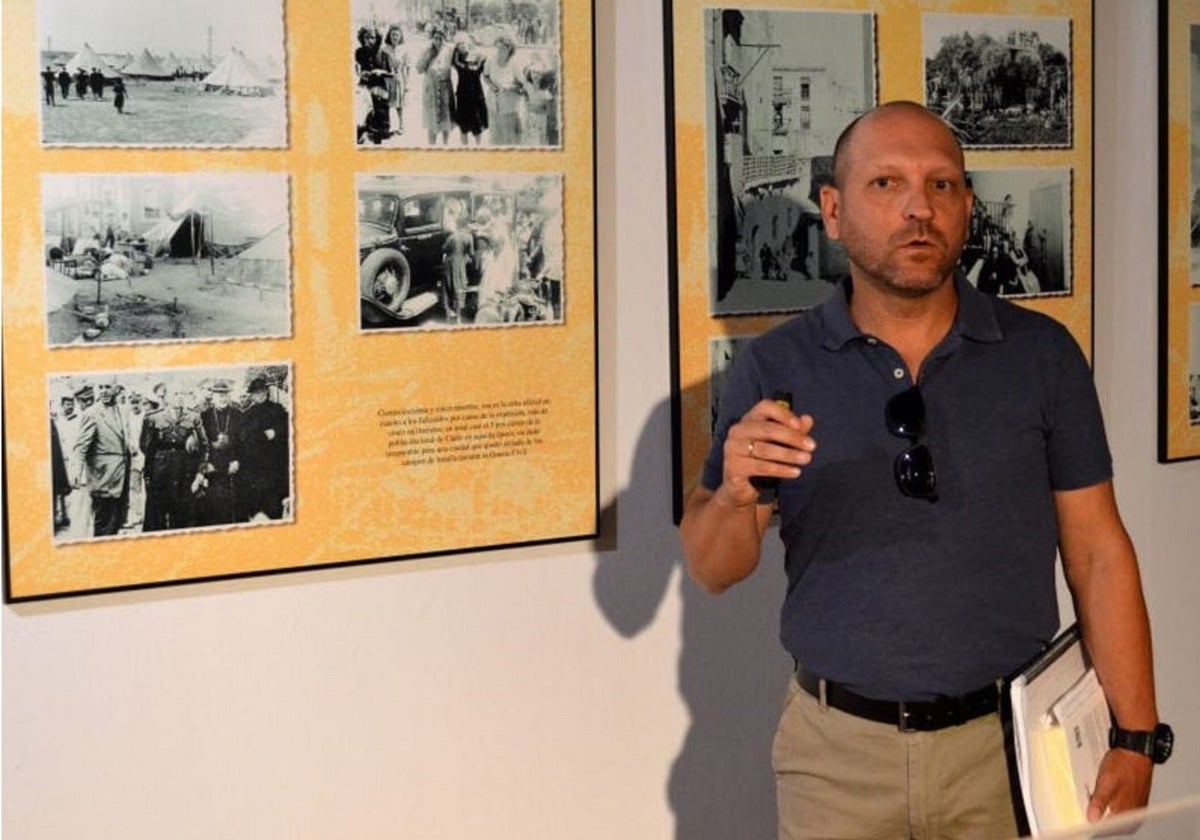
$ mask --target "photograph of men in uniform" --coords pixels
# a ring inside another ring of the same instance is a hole
[[[193,486],[198,483],[200,465],[207,447],[207,440],[197,412],[188,407],[191,391],[177,382],[168,387],[165,406],[145,416],[140,439],[140,448],[145,459],[144,475],[146,498],[143,532],[174,530],[194,526],[195,518]]]

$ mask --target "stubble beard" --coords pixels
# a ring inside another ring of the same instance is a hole
[[[842,232],[841,242],[846,251],[853,270],[852,276],[860,278],[893,295],[909,299],[920,299],[940,289],[954,274],[962,249],[961,242],[956,249],[949,244],[944,236],[933,230],[911,230],[894,236],[883,244],[873,244],[853,230]],[[926,259],[916,261],[904,254],[903,248],[917,237],[930,243],[931,252]]]

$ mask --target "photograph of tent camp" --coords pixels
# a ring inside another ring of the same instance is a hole
[[[48,344],[170,342],[232,338],[284,337],[291,333],[290,248],[287,175],[280,173],[43,175],[42,192]]]
[[[71,0],[38,0],[39,63],[35,80],[42,92],[41,139],[47,146],[106,146],[282,148],[287,144],[285,55],[282,0],[155,0],[99,0],[86,4]]]

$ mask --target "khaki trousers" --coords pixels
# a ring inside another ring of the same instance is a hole
[[[868,721],[825,706],[803,690],[792,678],[772,750],[776,777],[780,840],[1007,840],[1017,835],[999,715],[994,714],[936,732],[901,732],[895,726]]]

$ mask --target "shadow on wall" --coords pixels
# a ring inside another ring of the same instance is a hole
[[[791,665],[778,640],[778,612],[786,586],[776,528],[766,538],[762,563],[754,575],[717,598],[707,594],[681,570],[682,638],[678,686],[692,718],[682,751],[673,764],[669,785],[669,799],[676,818],[676,840],[765,840],[776,837],[774,780],[770,764],[771,744]],[[593,584],[597,603],[610,624],[625,638],[636,636],[652,622],[676,567],[684,561],[672,517],[670,403],[665,401],[656,407],[637,442],[630,482],[603,511],[603,534],[616,534],[616,544],[599,552]]]

